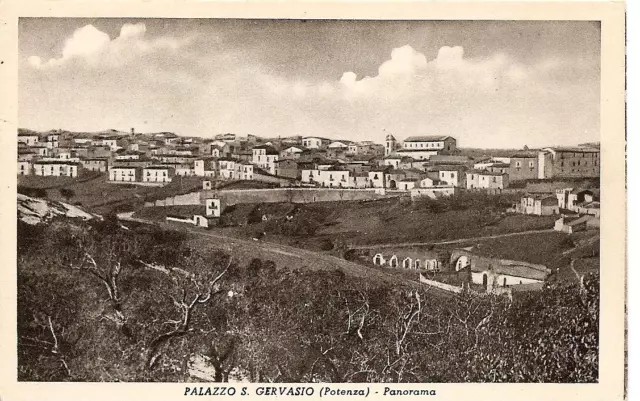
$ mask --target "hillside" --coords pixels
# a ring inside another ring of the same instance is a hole
[[[100,216],[86,212],[78,207],[61,202],[51,201],[43,199],[34,198],[21,194],[17,194],[17,215],[18,219],[25,223],[32,225],[47,223],[57,217],[76,218],[86,220],[100,218]]]
[[[276,382],[596,382],[598,377],[598,276],[588,275],[583,288],[576,285],[556,285],[510,302],[500,298],[439,298],[428,290],[345,275],[341,270],[309,270],[292,263],[277,265],[269,260],[254,259],[240,264],[237,255],[193,245],[184,233],[139,225],[123,230],[116,221],[61,219],[34,226],[18,220],[18,379],[29,381],[217,381],[238,380]]]

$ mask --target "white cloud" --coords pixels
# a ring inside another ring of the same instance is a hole
[[[74,31],[71,37],[66,40],[60,58],[52,58],[43,63],[40,57],[35,55],[28,58],[28,65],[37,68],[50,68],[64,65],[73,60],[79,60],[92,67],[118,67],[133,61],[138,57],[160,50],[176,50],[183,44],[188,42],[191,38],[186,38],[182,40],[166,37],[162,37],[151,40],[145,38],[146,28],[145,23],[131,24],[122,25],[119,36],[112,40],[107,33],[101,31],[92,25],[87,25]]]

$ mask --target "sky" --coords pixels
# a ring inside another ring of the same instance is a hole
[[[75,131],[130,130],[141,132],[173,131],[180,135],[211,137],[221,133],[252,134],[267,137],[299,135],[383,142],[388,132],[400,140],[411,135],[449,135],[457,138],[459,147],[511,148],[570,145],[600,140],[600,23],[584,21],[359,21],[309,20],[20,18],[19,25],[19,126],[36,130],[63,129]]]

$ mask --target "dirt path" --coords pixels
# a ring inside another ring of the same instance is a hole
[[[362,249],[383,248],[406,247],[421,246],[440,245],[444,245],[462,243],[489,239],[519,236],[531,234],[553,232],[553,229],[542,229],[540,230],[534,230],[519,232],[500,234],[485,236],[442,241],[428,242],[408,242],[400,243],[382,244],[360,245],[351,246],[350,249]]]

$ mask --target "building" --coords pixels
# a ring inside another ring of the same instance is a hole
[[[18,142],[26,144],[28,146],[33,146],[39,143],[39,137],[36,133],[19,132],[18,135]]]
[[[441,181],[447,185],[464,188],[466,185],[466,174],[465,176],[466,167],[458,165],[440,165],[436,166],[427,168],[429,172],[437,172],[437,180]]]
[[[41,160],[33,163],[33,170],[35,175],[42,176],[60,176],[77,177],[79,172],[78,170],[79,164],[75,162],[58,160],[54,161],[45,161]]]
[[[423,270],[435,272],[439,272],[445,269],[447,262],[439,252],[432,251],[409,249],[400,249],[398,250],[388,250],[384,253],[380,252],[375,254],[372,259],[373,264],[380,267],[408,269],[413,270]]]
[[[92,171],[106,172],[109,166],[107,158],[85,158],[80,160],[81,165],[85,170]]]
[[[526,180],[539,178],[539,161],[538,152],[520,152],[511,156],[508,165],[508,173],[510,182]]]
[[[600,151],[598,148],[584,147],[560,147],[556,148],[544,148],[539,156],[539,169],[544,171],[544,178],[560,178],[583,177],[600,177]]]
[[[550,193],[543,193],[535,194],[531,193],[526,195],[521,198],[520,203],[516,204],[515,209],[516,213],[544,216],[558,214],[560,209],[557,197]]]
[[[456,271],[468,271],[470,275],[469,280],[472,284],[478,285],[488,292],[493,292],[493,290],[499,287],[516,287],[520,285],[543,284],[552,271],[545,266],[526,262],[494,258],[484,256],[462,249],[452,251],[450,263]]]
[[[31,175],[32,173],[32,166],[31,162],[27,160],[21,161],[19,160],[17,163],[17,174],[20,175]]]
[[[377,170],[371,171],[368,172],[369,185],[374,188],[385,188],[385,171],[383,168],[382,170],[378,169]]]
[[[309,149],[325,149],[332,141],[328,139],[319,137],[303,137],[302,140],[302,146]]]
[[[466,189],[503,189],[509,186],[509,178],[508,174],[491,172],[486,170],[471,170],[466,172]]]
[[[436,151],[436,154],[450,154],[456,150],[456,139],[450,136],[410,136],[403,141],[402,147],[402,151],[415,151],[419,150],[422,151],[427,150]]]
[[[205,215],[208,217],[219,217],[221,216],[224,205],[222,200],[218,198],[206,198],[205,201]]]
[[[293,179],[301,179],[301,171],[298,167],[298,163],[294,160],[290,159],[285,159],[283,160],[278,160],[277,162],[276,175]]]
[[[149,183],[161,183],[165,184],[171,182],[175,174],[175,170],[173,167],[157,165],[153,165],[142,168],[142,182]]]
[[[252,151],[253,156],[252,163],[258,167],[265,170],[271,174],[276,176],[277,164],[279,157],[279,153],[273,147],[265,145],[261,145],[253,148]]]
[[[132,166],[110,166],[109,169],[109,181],[116,182],[136,182],[140,181],[140,168]]]

